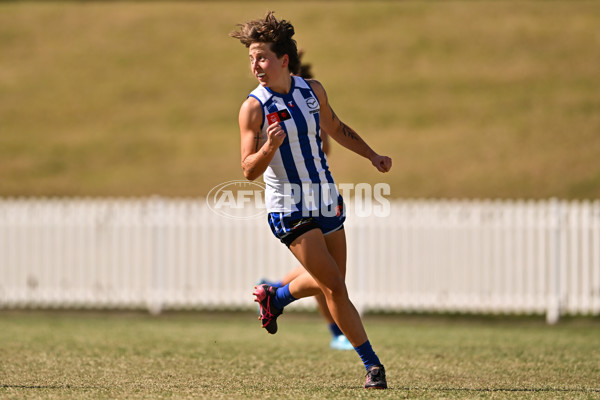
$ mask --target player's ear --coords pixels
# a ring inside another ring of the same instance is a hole
[[[282,57],[282,67],[284,67],[284,68],[289,66],[289,56],[288,54],[284,54]]]

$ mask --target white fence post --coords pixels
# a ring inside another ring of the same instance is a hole
[[[555,324],[559,321],[561,312],[562,263],[563,255],[564,231],[564,212],[561,202],[556,199],[552,199],[549,204],[551,211],[551,217],[550,232],[551,236],[550,243],[549,278],[547,308],[546,321],[550,324]]]
[[[147,216],[150,229],[151,264],[150,277],[151,286],[147,292],[147,305],[149,312],[155,315],[160,314],[163,308],[163,299],[165,275],[165,253],[166,239],[165,224],[166,218],[165,207],[160,197],[152,197],[149,203],[149,212]]]

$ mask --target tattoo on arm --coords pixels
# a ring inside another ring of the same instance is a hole
[[[359,140],[358,134],[351,128],[345,124],[340,121],[340,125],[341,124],[344,136],[346,136],[353,140]]]
[[[338,123],[342,130],[342,133],[347,137],[353,140],[360,140],[360,139],[357,133],[351,128],[342,122],[341,121],[337,116],[333,110],[331,106],[330,105],[330,109],[332,116],[332,121],[334,121],[337,119]]]
[[[254,163],[255,165],[255,161],[249,161],[243,160],[241,164],[242,166],[243,171],[247,172],[251,174],[254,172],[255,168]],[[254,137],[255,147],[255,153],[256,155],[262,153],[263,157],[264,156],[268,155],[267,151],[263,150],[261,152],[259,147],[260,143],[260,134],[261,133],[257,132]]]
[[[256,133],[254,137],[255,145],[255,152],[257,152],[259,148],[259,133]]]

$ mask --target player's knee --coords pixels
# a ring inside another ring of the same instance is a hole
[[[333,279],[328,283],[326,287],[323,291],[326,297],[331,297],[334,299],[343,299],[348,297],[347,289],[345,283],[343,276],[340,275]]]

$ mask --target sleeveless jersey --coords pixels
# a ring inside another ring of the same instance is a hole
[[[338,203],[339,193],[330,172],[326,157],[322,149],[319,120],[320,104],[314,92],[303,78],[292,75],[292,85],[289,94],[280,94],[260,85],[248,95],[260,101],[263,112],[263,121],[261,129],[261,142],[265,143],[267,136],[266,129],[276,117],[287,135],[263,175],[265,186],[265,199],[267,212],[279,212],[312,211],[324,206]]]

